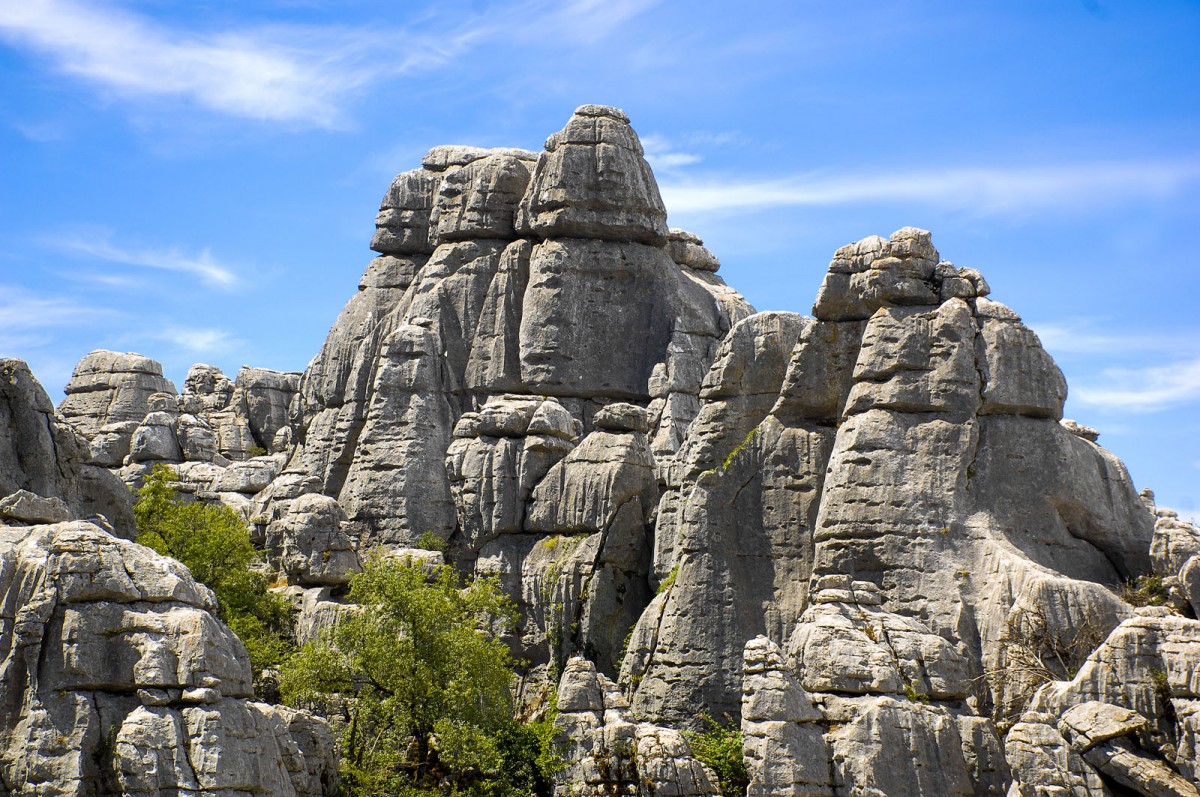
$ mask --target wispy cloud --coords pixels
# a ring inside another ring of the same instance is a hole
[[[1078,163],[1074,164],[1004,168],[945,168],[922,171],[849,173],[840,175],[808,174],[773,180],[683,179],[661,186],[664,201],[674,212],[747,211],[767,206],[830,205],[877,201],[914,201],[984,213],[1021,212],[1043,209],[1082,209],[1137,199],[1170,197],[1200,183],[1200,155],[1174,161]]]
[[[49,143],[63,140],[66,136],[64,127],[60,124],[47,122],[34,124],[14,124],[15,129],[29,140],[38,143]]]
[[[1144,353],[1157,355],[1186,354],[1195,351],[1194,341],[1200,338],[1200,329],[1171,330],[1146,333],[1118,327],[1102,320],[1086,318],[1077,318],[1058,321],[1040,322],[1026,321],[1037,334],[1046,349],[1057,355],[1104,355],[1107,359],[1117,355]]]
[[[37,332],[67,326],[80,326],[93,323],[102,318],[112,315],[112,311],[68,297],[42,295],[14,285],[0,285],[0,346],[8,347],[6,342]]]
[[[101,234],[87,237],[67,236],[48,238],[47,242],[55,248],[79,253],[111,263],[189,274],[198,278],[206,285],[226,290],[234,288],[239,282],[234,267],[220,262],[214,258],[209,250],[205,249],[195,254],[189,254],[175,247],[155,249],[137,248],[124,248],[113,244]]]
[[[602,40],[612,34],[619,27],[658,4],[661,0],[571,0],[562,4],[541,2],[527,3],[531,10],[539,10],[546,5],[550,10],[541,14],[536,26],[522,26],[528,32],[541,36],[550,27],[561,36],[565,36],[573,40],[594,43]]]
[[[1133,412],[1153,412],[1185,404],[1200,402],[1200,357],[1168,365],[1139,368],[1106,369],[1100,373],[1099,378],[1073,386],[1074,396],[1082,403],[1105,408]]]
[[[430,69],[451,61],[486,40],[528,34],[530,13],[539,13],[539,31],[550,27],[558,38],[596,42],[654,3],[649,0],[574,0],[564,3],[534,0],[490,17],[449,14],[426,25],[427,30],[371,27],[264,25],[209,31],[183,29],[103,3],[86,3],[75,0],[28,0],[0,4],[0,37],[43,54],[60,71],[127,98],[181,98],[222,114],[259,120],[330,128],[344,125],[348,103],[379,81]]]
[[[697,163],[703,159],[700,155],[676,150],[675,146],[664,136],[651,134],[641,137],[641,142],[645,155],[646,160],[657,170],[668,170]]]
[[[230,351],[244,342],[225,330],[210,328],[202,328],[179,326],[168,326],[148,332],[139,333],[139,337],[156,339],[165,342],[190,355],[216,355]]]

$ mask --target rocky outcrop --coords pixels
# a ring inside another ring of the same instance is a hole
[[[1082,628],[1084,618],[1100,637],[1126,616],[1107,588],[1148,570],[1152,519],[1116,457],[1059,424],[1066,383],[1034,335],[1011,310],[986,298],[988,287],[978,273],[941,261],[927,233],[907,227],[886,239],[875,237],[838,250],[809,319],[760,313],[732,330],[705,381],[700,407],[675,460],[676,487],[666,492],[656,528],[656,575],[675,572],[671,589],[641,616],[624,663],[622,683],[634,686],[633,707],[658,721],[687,722],[698,703],[716,714],[736,714],[741,700],[735,673],[745,641],[761,634],[785,646],[809,601],[808,585],[835,576],[875,588],[888,612],[920,620],[936,635],[963,642],[972,679],[1003,665],[1006,631],[1035,611],[1054,629]],[[1079,644],[1061,666],[1077,666],[1089,649]],[[985,703],[1009,698],[987,694]]]
[[[130,496],[122,483],[106,469],[88,464],[89,446],[84,437],[56,411],[49,397],[23,361],[3,358],[0,362],[0,499],[0,522],[51,522],[71,517],[103,517],[101,522],[125,531],[132,527],[133,519]]]
[[[5,793],[81,795],[166,795],[187,792],[218,794],[322,795],[332,793],[335,774],[328,725],[315,717],[254,702],[248,659],[239,639],[213,617],[214,597],[178,563],[113,536],[90,522],[73,521],[59,524],[0,528],[0,774]]]
[[[560,794],[715,794],[714,775],[691,756],[685,731],[704,729],[707,716],[741,723],[751,795],[1091,795],[1195,793],[1200,532],[1134,489],[1121,462],[1097,444],[1098,431],[1061,417],[1067,384],[1038,338],[975,271],[942,260],[928,232],[908,227],[836,251],[810,315],[755,311],[717,275],[721,263],[696,235],[672,228],[630,120],[616,108],[582,106],[540,152],[439,146],[391,183],[379,208],[371,263],[304,375],[243,368],[233,381],[211,366],[195,365],[178,396],[153,361],[96,351],[79,364],[60,409],[66,426],[26,372],[13,365],[0,405],[0,516],[29,538],[86,531],[69,517],[118,516],[109,469],[134,486],[159,462],[174,466],[181,495],[238,508],[297,613],[298,638],[311,639],[346,610],[344,590],[367,547],[448,561],[465,573],[494,576],[520,611],[511,646],[523,664],[520,698],[534,706],[557,686],[565,762]],[[158,659],[54,690],[42,715],[14,697],[8,710],[21,729],[60,721],[76,735],[19,731],[42,746],[20,754],[16,735],[3,742],[21,778],[46,761],[44,783],[113,784],[128,791],[317,793],[328,746],[321,722],[248,701],[237,652],[206,612],[205,596],[149,598],[105,594],[60,644],[93,644],[89,623]],[[113,722],[111,769],[84,760]],[[188,757],[214,738],[229,767]],[[176,618],[197,628],[178,667]],[[192,672],[207,655],[225,667],[207,683]],[[20,659],[29,674],[58,661]]]
[[[460,520],[456,511],[475,498],[473,480],[455,467],[478,468],[485,445],[508,462],[513,443],[454,444],[450,441],[473,435],[459,420],[503,397],[554,398],[589,433],[598,410],[617,400],[649,408],[656,453],[670,457],[696,407],[699,382],[731,324],[750,312],[746,303],[715,276],[698,243],[677,246],[682,265],[671,258],[661,198],[628,120],[616,109],[585,105],[539,156],[517,150],[435,148],[416,171],[398,175],[383,202],[373,246],[385,256],[392,280],[367,279],[337,321],[324,348],[302,378],[295,432],[299,444],[287,471],[315,476],[346,511],[351,535],[360,544],[409,545],[428,532],[447,541],[462,532],[462,546],[472,555],[499,528],[512,527],[521,511],[510,498],[498,508],[504,517],[475,519],[473,508]],[[515,497],[533,487],[527,471]],[[546,442],[551,461],[564,446]],[[378,258],[367,274],[386,270]],[[409,258],[410,267],[396,268],[397,258]]]
[[[678,731],[634,721],[626,701],[612,681],[597,672],[591,662],[582,658],[572,658],[567,664],[558,687],[556,725],[560,733],[564,766],[556,777],[555,795],[578,797],[621,794],[639,797],[668,794],[683,797],[717,797],[720,793],[715,775],[692,756],[688,743]]]

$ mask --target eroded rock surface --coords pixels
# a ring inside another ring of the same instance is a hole
[[[212,366],[194,366],[178,395],[153,360],[97,351],[80,362],[59,413],[17,365],[0,384],[0,520],[14,524],[12,549],[71,533],[108,552],[100,529],[64,519],[100,513],[121,530],[113,473],[135,486],[156,463],[171,464],[185,498],[233,505],[249,520],[279,587],[296,604],[298,639],[310,640],[346,610],[345,586],[367,548],[449,561],[465,573],[495,576],[521,612],[513,649],[525,663],[520,697],[534,705],[556,686],[566,753],[560,794],[716,794],[714,775],[691,756],[684,731],[740,721],[751,795],[1195,795],[1199,685],[1200,532],[1135,490],[1120,460],[1097,444],[1098,431],[1061,417],[1067,383],[1033,331],[991,294],[980,272],[943,261],[928,232],[910,227],[841,247],[830,262],[811,314],[756,312],[716,274],[721,263],[695,234],[673,228],[630,121],[619,109],[583,105],[541,151],[440,146],[392,182],[379,207],[371,263],[304,375],[243,368],[233,381]],[[126,658],[11,657],[16,695],[47,695],[45,706],[10,699],[6,768],[83,794],[102,781],[128,793],[317,794],[328,771],[326,727],[314,719],[250,702],[239,652],[207,613],[206,595],[144,599],[110,584],[86,617],[57,592],[47,616],[91,646],[93,625]],[[60,628],[0,623],[0,639],[46,638],[53,652]],[[102,773],[86,754],[114,721],[113,768]],[[194,766],[186,751],[211,738],[226,752]],[[1123,583],[1143,576],[1137,595],[1163,605],[1135,608],[1120,596]],[[22,596],[42,589],[15,577],[11,558],[0,560],[0,574]]]
[[[240,640],[213,617],[214,598],[182,565],[81,520],[56,524],[0,528],[0,771],[0,781],[16,795],[170,795],[185,792],[228,795],[320,795],[330,793],[335,781],[328,726],[317,718],[254,702],[249,663]]]

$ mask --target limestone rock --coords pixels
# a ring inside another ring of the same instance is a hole
[[[745,649],[742,707],[742,728],[745,759],[750,780],[747,794],[762,797],[773,795],[834,795],[829,751],[825,742],[824,729],[815,723],[823,717],[813,704],[810,696],[786,667],[779,647],[765,637],[760,636],[748,642]]]
[[[88,443],[75,428],[56,413],[49,397],[23,361],[0,358],[0,498],[25,491],[36,498],[9,498],[5,516],[32,521],[53,521],[61,519],[61,508],[47,505],[59,499],[74,518],[102,515],[122,534],[132,534],[133,516],[130,495],[118,479],[102,467],[86,464],[89,457]]]
[[[433,173],[423,168],[399,174],[393,181],[383,199],[376,220],[376,232],[371,242],[372,249],[385,255],[398,256],[431,252],[430,237],[430,216],[439,180]]]
[[[576,657],[567,662],[558,689],[558,714],[555,720],[565,746],[564,767],[556,777],[555,795],[587,795],[593,797],[617,793],[637,797],[657,795],[676,795],[680,797],[717,797],[720,793],[715,775],[692,756],[687,740],[677,731],[644,723],[635,724],[627,703],[613,684],[586,659]]]
[[[578,108],[565,128],[547,139],[545,153],[539,157],[528,192],[518,212],[516,229],[523,234],[535,234],[540,237],[592,238],[610,241],[634,241],[659,246],[667,241],[666,213],[652,172],[643,158],[643,151],[626,115],[618,109],[591,105]]]
[[[90,440],[107,424],[142,421],[149,411],[149,400],[152,395],[164,392],[176,394],[174,386],[163,377],[161,364],[140,355],[99,350],[88,354],[77,364],[65,390],[67,395],[59,407],[60,414]]]
[[[455,428],[453,441],[448,448],[446,465],[464,544],[475,551],[498,535],[519,533],[524,530],[526,506],[534,486],[544,478],[549,469],[571,450],[573,439],[581,426],[557,400],[511,396],[503,396],[488,400],[478,414],[469,413],[462,416]]]
[[[307,494],[294,499],[281,519],[270,522],[266,531],[266,545],[269,561],[288,577],[289,582],[307,585],[329,585],[346,584],[353,574],[362,571],[359,559],[350,539],[340,528],[345,516],[334,499],[318,494]]]
[[[518,202],[525,193],[530,179],[531,163],[512,155],[490,154],[445,174],[438,188],[429,222],[438,242],[484,238],[515,238],[513,222]]]
[[[250,667],[240,641],[213,617],[214,597],[181,565],[83,521],[0,530],[0,630],[0,711],[0,777],[4,783],[26,784],[35,794],[173,794],[177,789],[249,791],[279,795],[322,794],[312,786],[331,775],[329,756],[318,754],[310,768],[288,733],[288,724],[269,707],[251,702]],[[320,732],[321,720],[306,723],[309,739]]]
[[[11,521],[35,524],[63,522],[70,519],[71,515],[70,509],[62,499],[57,497],[44,498],[26,490],[19,490],[0,499],[0,518],[11,525]]]
[[[224,409],[229,406],[236,386],[217,366],[205,364],[195,364],[187,371],[181,396],[181,407],[184,412],[199,415]]]
[[[821,320],[842,321],[868,319],[880,306],[937,305],[940,282],[934,274],[939,259],[928,232],[909,227],[896,232],[887,240],[875,236],[839,249],[831,263],[814,305],[813,316]]]
[[[288,373],[267,369],[245,366],[239,370],[235,382],[235,389],[230,401],[239,408],[239,414],[243,416],[258,447],[270,453],[275,453],[274,440],[278,432],[287,427],[289,407],[298,391],[300,374]]]
[[[672,228],[669,232],[668,249],[672,259],[678,265],[699,271],[716,273],[719,269],[720,264],[716,256],[706,247],[698,236],[684,230]]]
[[[663,250],[637,243],[565,238],[542,242],[533,248],[519,334],[521,380],[535,390],[552,395],[597,396],[645,398],[651,373],[670,340],[672,318],[670,300],[663,300],[678,279],[677,269]]]

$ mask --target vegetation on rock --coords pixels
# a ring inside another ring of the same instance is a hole
[[[256,690],[263,699],[274,697],[274,681],[272,674],[293,651],[291,607],[285,599],[268,591],[267,578],[253,567],[261,561],[242,518],[229,506],[181,501],[172,485],[177,475],[168,465],[159,464],[154,467],[137,493],[134,511],[138,533],[136,541],[187,566],[194,577],[214,591],[218,604],[217,616],[235,632],[245,645],[253,670]]]
[[[708,715],[702,717],[708,728],[703,731],[685,733],[693,754],[701,762],[710,768],[717,777],[723,797],[740,797],[745,794],[750,781],[743,757],[743,735],[736,725],[723,725]]]
[[[450,566],[428,567],[406,560],[372,556],[350,583],[350,598],[356,605],[319,639],[308,644],[285,666],[281,689],[288,702],[320,710],[339,724],[344,783],[352,796],[436,793],[480,795],[550,794],[556,762],[552,744],[554,729],[551,719],[525,724],[514,719],[512,691],[514,660],[502,636],[512,631],[517,614],[492,579],[474,579],[462,587],[457,572]]]

